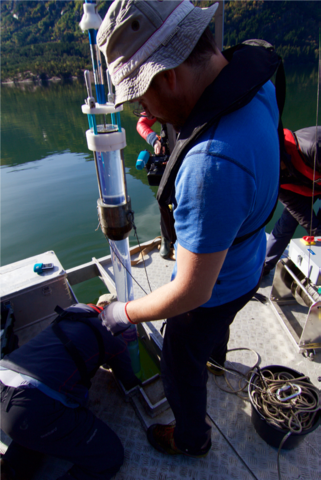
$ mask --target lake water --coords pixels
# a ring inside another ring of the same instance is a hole
[[[90,261],[94,257],[99,258],[109,254],[108,244],[101,230],[96,231],[98,224],[96,205],[99,196],[93,155],[87,148],[85,132],[88,128],[87,118],[80,110],[86,96],[85,86],[77,82],[67,84],[2,86],[1,104],[1,266],[54,249],[65,270]],[[140,243],[160,235],[158,206],[155,198],[157,189],[148,185],[145,171],[136,171],[135,166],[138,153],[148,147],[135,130],[137,119],[133,114],[134,105],[125,105],[121,115],[122,125],[126,131],[127,146],[124,152],[128,189],[135,215],[135,221]],[[317,73],[298,69],[287,72],[287,96],[283,119],[284,126],[293,130],[316,124]],[[105,288],[99,278],[74,287],[75,294],[81,302],[95,301],[101,293],[105,293]],[[279,205],[272,220],[265,229],[270,232],[283,207]],[[138,243],[132,231],[129,240],[131,246]],[[305,231],[299,228],[298,235],[303,235]]]

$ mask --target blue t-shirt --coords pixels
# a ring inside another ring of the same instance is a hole
[[[218,124],[207,131],[188,152],[179,170],[175,183],[174,218],[178,244],[191,252],[199,254],[216,252],[229,249],[210,300],[202,306],[209,307],[225,304],[249,292],[258,283],[264,261],[266,249],[266,240],[264,228],[240,244],[231,247],[235,238],[242,236],[255,230],[267,219],[277,199],[279,182],[279,143],[277,129],[279,116],[274,86],[271,82],[267,82],[248,105],[222,118]],[[172,279],[176,274],[177,263],[174,269]]]

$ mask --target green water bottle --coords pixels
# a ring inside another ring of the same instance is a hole
[[[142,376],[140,357],[139,343],[138,340],[136,327],[133,325],[125,331],[122,335],[127,344],[131,361],[132,367],[135,374],[140,380]]]

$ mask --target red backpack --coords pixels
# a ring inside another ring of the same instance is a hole
[[[312,196],[313,192],[313,184],[314,186],[314,195],[321,195],[321,127],[307,127],[294,132],[284,128],[284,146],[285,150],[282,159],[287,168],[281,171],[280,187],[286,190],[289,190],[304,196]]]

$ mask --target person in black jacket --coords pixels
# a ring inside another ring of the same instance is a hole
[[[268,238],[266,256],[263,271],[265,277],[276,265],[293,236],[298,225],[302,226],[306,231],[308,236],[321,236],[321,212],[314,213],[313,205],[321,195],[321,176],[320,172],[321,152],[321,127],[307,127],[294,132],[284,128],[284,151],[281,161],[281,172],[279,196],[279,201],[285,206],[281,216],[277,222]]]
[[[76,304],[64,310],[60,309],[54,322],[35,337],[3,358],[0,363],[0,381],[2,430],[13,439],[5,455],[1,458],[2,478],[27,479],[28,467],[40,453],[70,461],[75,465],[59,479],[95,480],[111,478],[119,469],[123,463],[124,453],[122,444],[115,432],[86,408],[91,379],[101,365],[108,364],[127,390],[140,383],[132,369],[127,346],[121,335],[115,337],[103,326],[99,316],[103,306]]]

